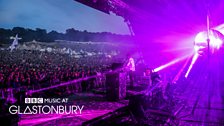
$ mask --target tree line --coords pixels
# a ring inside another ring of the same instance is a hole
[[[73,28],[67,29],[65,33],[60,33],[54,30],[49,32],[48,33],[46,29],[36,28],[35,30],[27,28],[19,27],[15,27],[11,29],[8,29],[0,28],[0,43],[3,44],[3,43],[6,44],[11,43],[10,37],[15,35],[18,34],[18,36],[22,38],[21,42],[27,42],[35,40],[37,41],[44,42],[53,42],[56,40],[66,40],[71,41],[90,42],[88,41],[97,42],[120,42],[131,41],[132,39],[132,37],[128,35],[121,35],[108,32],[89,32],[85,30],[84,31],[80,31]]]

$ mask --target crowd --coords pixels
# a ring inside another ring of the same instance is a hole
[[[1,50],[0,53],[0,89],[5,90],[9,88],[17,89],[22,87],[28,90],[38,89],[58,84],[64,82],[89,76],[95,75],[104,71],[108,70],[109,67],[113,60],[112,58],[103,57],[99,55],[95,56],[87,57],[78,59],[71,57],[67,54],[56,53],[50,52],[43,52],[31,50],[14,50],[11,52],[7,50]],[[94,86],[94,78],[87,83],[86,81],[82,82],[83,91],[89,84]]]

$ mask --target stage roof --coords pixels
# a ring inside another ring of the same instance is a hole
[[[74,0],[108,14],[112,12],[119,16],[123,17],[127,23],[129,23],[134,35],[135,40],[138,45],[140,50],[143,51],[144,56],[149,58],[147,60],[153,64],[156,64],[169,61],[178,57],[186,55],[192,52],[193,50],[195,36],[202,31],[206,31],[208,26],[211,29],[215,29],[223,33],[220,29],[224,31],[224,27],[220,25],[224,24],[224,15],[222,14],[224,11],[224,1],[220,0]],[[157,61],[149,61],[154,58],[160,57],[162,59],[157,59]],[[219,29],[217,28],[219,25]]]

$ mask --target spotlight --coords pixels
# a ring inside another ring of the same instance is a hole
[[[189,54],[184,56],[183,56],[179,58],[177,58],[169,62],[158,67],[154,69],[154,72],[157,72],[162,70],[175,64],[187,58],[193,54]]]
[[[190,65],[185,75],[185,78],[187,78],[192,68],[199,56],[201,56],[207,53],[213,53],[221,48],[223,44],[224,36],[222,33],[217,30],[211,29],[208,35],[207,31],[203,31],[198,33],[195,38],[194,48],[195,52],[194,56],[193,57]],[[209,38],[209,43],[208,40],[208,36]],[[208,46],[208,42],[209,44],[209,49]]]
[[[208,47],[208,40],[207,42],[208,36],[210,41],[209,44],[210,50],[208,50],[212,53],[213,53],[221,48],[221,47],[223,43],[223,34],[216,30],[212,29],[211,29],[208,35],[207,31],[203,31],[198,33],[195,38],[195,43],[194,48],[195,50],[199,55],[203,55],[206,51]]]
[[[195,53],[193,57],[190,65],[185,75],[185,78],[187,78],[193,66],[198,58],[199,54],[197,53]]]

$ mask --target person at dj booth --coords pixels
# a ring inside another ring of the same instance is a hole
[[[148,84],[150,85],[148,86],[152,86],[159,83],[160,81],[161,83],[161,78],[159,73],[154,71],[152,68],[146,68],[145,72],[143,73],[144,77],[148,77],[150,80]]]
[[[152,72],[152,70],[151,69],[147,67],[144,71],[143,74],[143,78],[142,79],[144,84],[147,84],[148,86],[152,86],[151,76]]]
[[[155,70],[151,70],[151,81],[152,85],[153,85],[157,84],[161,82],[161,77],[159,73],[154,71]]]
[[[127,60],[124,65],[126,71],[127,71],[130,81],[130,88],[133,88],[134,86],[134,79],[135,65],[134,58],[129,54],[127,54]]]

